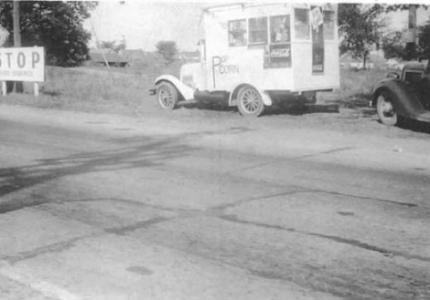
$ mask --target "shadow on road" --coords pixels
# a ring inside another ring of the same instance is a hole
[[[399,124],[398,126],[403,129],[410,130],[415,132],[422,133],[430,134],[430,124],[428,123],[418,121],[414,120],[408,120],[402,119]]]
[[[62,157],[43,159],[39,160],[34,164],[16,167],[0,168],[0,197],[13,192],[65,176],[104,171],[112,171],[136,168],[142,168],[163,165],[165,161],[174,158],[184,156],[192,150],[189,146],[180,143],[179,138],[165,138],[160,140],[144,136],[140,136],[127,140],[122,139],[115,142],[125,146],[112,149],[99,151],[83,152]],[[4,213],[22,208],[22,207],[43,204],[47,200],[34,197],[29,197],[24,204],[22,201],[8,201],[0,203],[0,213]]]
[[[266,108],[265,115],[279,115],[283,114],[294,115],[302,115],[316,113],[339,113],[339,106],[335,104],[329,105],[321,105],[315,104],[317,105],[293,105],[289,106],[281,105],[276,105]]]

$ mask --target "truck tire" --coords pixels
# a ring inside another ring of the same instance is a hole
[[[176,108],[176,105],[179,99],[179,94],[176,88],[173,84],[164,81],[157,85],[157,98],[160,105],[163,109],[172,110]]]
[[[393,97],[394,97],[392,93],[386,90],[382,90],[377,94],[376,99],[376,108],[378,116],[379,119],[382,124],[389,126],[393,126],[397,124],[399,119],[398,115],[396,111],[395,105],[393,101]]]
[[[263,113],[265,107],[262,98],[260,94],[254,87],[250,86],[244,86],[239,90],[237,98],[237,103],[238,109],[241,114],[245,116],[258,117]]]

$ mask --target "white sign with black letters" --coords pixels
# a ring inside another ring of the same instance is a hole
[[[19,81],[40,82],[44,81],[45,62],[44,51],[44,47],[22,47],[20,48],[0,48],[0,81]]]

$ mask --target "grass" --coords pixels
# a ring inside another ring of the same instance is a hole
[[[155,56],[140,62],[129,68],[107,68],[103,66],[91,66],[74,68],[46,67],[46,79],[40,89],[40,97],[32,97],[32,84],[25,84],[25,94],[11,94],[0,98],[0,103],[27,105],[42,108],[48,108],[94,112],[100,112],[126,114],[140,114],[152,109],[151,105],[145,105],[144,101],[152,101],[148,94],[148,90],[152,88],[154,79],[158,76],[165,73],[178,75],[180,66],[179,62],[166,65],[162,59]]]
[[[376,68],[371,70],[363,70],[341,69],[341,88],[338,90],[331,93],[324,94],[323,99],[328,102],[336,103],[344,107],[351,108],[368,106],[369,100],[371,100],[373,88],[375,84],[385,77],[389,70],[380,68]]]
[[[101,66],[70,68],[46,67],[46,80],[41,86],[40,96],[36,98],[30,95],[31,89],[27,88],[27,94],[11,94],[0,98],[0,103],[27,105],[43,108],[49,108],[93,112],[98,112],[134,115],[152,114],[160,111],[154,98],[148,96],[148,90],[152,87],[154,79],[161,74],[170,74],[179,75],[180,61],[166,66],[163,60],[156,56],[149,56],[128,68],[108,68]],[[342,107],[353,108],[367,106],[374,84],[384,77],[388,70],[375,69],[371,70],[343,70],[341,72],[341,88],[333,93],[326,93],[321,97],[323,101],[338,104]]]

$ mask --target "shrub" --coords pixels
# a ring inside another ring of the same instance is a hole
[[[156,45],[157,51],[163,56],[165,60],[169,63],[173,62],[175,58],[178,51],[176,44],[176,42],[172,41],[159,41]]]

